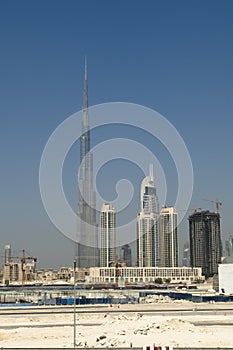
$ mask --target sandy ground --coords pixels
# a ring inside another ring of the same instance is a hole
[[[77,306],[77,313],[76,342],[78,347],[131,347],[141,347],[147,345],[153,345],[157,346],[168,345],[175,347],[233,347],[233,312],[224,310],[220,308],[227,308],[226,304],[219,307],[210,305],[211,311],[207,313],[193,312],[192,313],[183,311],[167,314],[168,304],[156,303],[156,307],[164,310],[164,312],[154,313],[138,312],[137,309],[153,310],[156,309],[154,304],[151,302],[147,305],[128,305],[118,308],[107,308],[99,313],[79,313],[79,309]],[[73,347],[73,336],[74,332],[73,323],[73,314],[61,314],[9,315],[1,313],[0,320],[0,346],[4,348],[11,347],[20,347],[24,348],[35,347],[53,347],[66,348]],[[182,305],[185,310],[185,305],[190,309],[190,302]],[[171,308],[177,309],[177,305],[172,304],[168,307]],[[195,305],[191,305],[194,310]],[[207,308],[208,304],[203,307]],[[232,304],[228,309],[232,308]],[[198,304],[199,309],[201,304]]]

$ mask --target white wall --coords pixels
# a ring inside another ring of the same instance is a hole
[[[233,294],[233,264],[220,264],[218,269],[219,275],[219,293],[222,293],[222,289],[224,289],[226,295],[227,294]]]

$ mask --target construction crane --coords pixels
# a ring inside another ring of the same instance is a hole
[[[22,257],[20,258],[21,262],[22,276],[22,287],[24,286],[25,280],[25,266],[26,260],[33,260],[34,262],[33,268],[33,272],[34,274],[35,270],[37,259],[36,257],[25,256],[25,251],[23,248],[22,253]],[[32,278],[31,271],[30,272],[30,279]]]
[[[118,260],[118,256],[116,256],[114,261],[110,261],[110,267],[114,267],[115,269],[115,284],[117,288],[119,285],[120,269],[120,268],[125,267],[126,267],[126,263],[129,261],[133,262],[137,262],[141,260],[140,259],[126,260]]]
[[[215,203],[216,207],[216,211],[219,215],[220,207],[222,204],[222,202],[218,200],[214,200],[203,198],[203,200],[213,203]]]
[[[115,281],[116,287],[118,287],[118,283],[120,274],[119,267],[121,267],[121,263],[118,260],[118,256],[115,256],[115,260],[109,262],[109,267],[114,267],[115,269]]]
[[[14,262],[10,259],[19,259],[21,263],[22,278],[21,283],[22,283],[22,287],[24,286],[26,278],[25,277],[25,265],[27,260],[31,260],[34,261],[33,272],[34,274],[35,270],[37,258],[36,257],[26,256],[25,255],[25,251],[23,248],[22,252],[22,256],[9,256],[10,262]],[[30,272],[30,279],[32,279],[31,270]],[[0,256],[3,257],[5,256]]]

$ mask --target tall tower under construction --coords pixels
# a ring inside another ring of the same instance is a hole
[[[203,275],[208,278],[218,273],[218,264],[221,263],[221,247],[220,224],[220,217],[219,213],[212,213],[208,211],[201,211],[189,216],[189,224],[190,246],[190,263],[191,267],[202,267]]]
[[[79,219],[77,239],[77,250],[76,254],[77,266],[82,268],[89,267],[94,267],[98,266],[98,246],[97,235],[96,208],[96,198],[93,186],[93,156],[90,150],[90,127],[89,123],[88,100],[87,68],[86,59],[85,62],[84,83],[82,117],[82,134],[80,138],[80,165],[78,183],[78,213]]]

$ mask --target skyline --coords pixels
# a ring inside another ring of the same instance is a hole
[[[68,7],[62,0],[55,5],[43,2],[32,4],[28,1],[0,3],[2,55],[0,68],[1,78],[0,92],[2,99],[0,110],[1,117],[2,212],[0,250],[9,242],[15,250],[25,248],[34,256],[38,256],[40,266],[55,266],[72,264],[72,243],[54,228],[42,206],[38,183],[39,162],[45,143],[52,132],[64,119],[82,108],[83,61],[85,53],[88,57],[89,75],[89,97],[90,105],[106,102],[117,101],[133,102],[154,109],[166,117],[177,129],[183,138],[191,155],[194,171],[194,190],[190,208],[199,207],[215,211],[214,205],[204,202],[201,198],[220,199],[223,203],[220,210],[221,215],[222,240],[231,232],[231,208],[233,167],[231,159],[233,122],[232,117],[233,103],[232,99],[233,57],[232,39],[233,25],[231,19],[233,4],[229,1],[222,3],[217,1],[193,2],[165,3],[148,1],[147,6],[136,0],[133,6],[120,2],[110,5],[107,1],[97,4],[91,1],[77,3],[71,0]],[[106,164],[97,180],[99,189],[103,187],[108,173],[112,175],[104,194],[107,203],[113,201],[115,183],[127,173],[134,184],[135,195],[132,212],[139,212],[139,187],[144,175],[130,164],[124,164],[124,169],[117,162]],[[159,145],[144,134],[137,133],[136,140],[141,138],[146,146],[155,149],[167,175],[169,195],[166,205],[173,205],[176,181],[175,170],[166,153]],[[74,145],[67,158],[63,176],[67,197],[74,208],[77,200],[76,181],[77,160],[79,152],[78,145]],[[103,128],[101,135],[93,132],[92,146],[108,136],[114,137],[117,131],[124,135],[132,134],[132,130],[107,130]],[[184,243],[188,236],[188,220],[185,219],[179,227]],[[89,27],[85,27],[84,12],[89,14]]]

